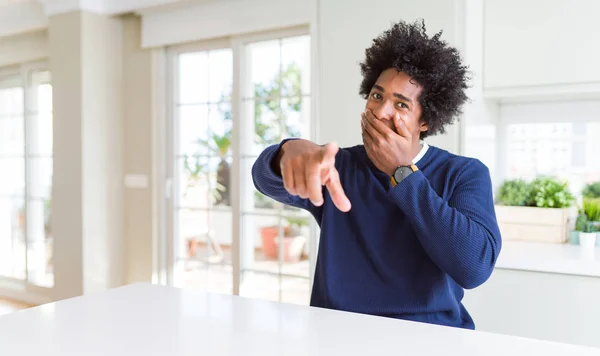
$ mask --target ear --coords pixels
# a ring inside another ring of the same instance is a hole
[[[420,132],[424,132],[428,130],[428,125],[426,123],[422,122],[421,123],[420,128]]]

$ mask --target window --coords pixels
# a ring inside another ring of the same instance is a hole
[[[559,102],[505,103],[497,105],[496,109],[486,113],[487,119],[495,124],[471,123],[465,127],[465,155],[478,158],[490,168],[496,189],[503,181],[510,179],[524,179],[529,181],[541,176],[553,176],[567,181],[572,192],[578,196],[586,183],[600,180],[600,160],[596,157],[600,149],[600,142],[596,139],[600,133],[600,104],[596,101],[563,101]]]
[[[24,67],[0,76],[0,273],[0,277],[19,280],[42,287],[52,287],[54,283],[52,259],[52,247],[53,237],[50,225],[52,174],[53,167],[52,148],[52,89],[50,85],[50,74],[47,70]]]
[[[510,124],[507,128],[507,179],[522,178],[531,180],[538,176],[554,176],[568,181],[573,192],[579,193],[587,182],[600,180],[600,161],[596,155],[600,150],[600,144],[597,139],[600,132],[600,122],[564,122],[562,123],[540,123]]]
[[[280,205],[257,192],[251,180],[251,167],[263,149],[288,137],[311,138],[312,126],[310,118],[310,37],[295,30],[266,38],[234,38],[224,41],[174,48],[169,52],[173,74],[172,119],[170,123],[169,165],[173,184],[169,223],[169,242],[173,247],[173,281],[176,285],[266,299],[304,304],[308,303],[310,288],[309,243],[315,240],[308,213]]]

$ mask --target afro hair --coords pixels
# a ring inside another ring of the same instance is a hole
[[[462,64],[458,50],[448,45],[445,41],[440,39],[442,30],[431,37],[427,36],[424,21],[420,20],[410,24],[403,22],[395,23],[393,27],[374,39],[371,47],[366,50],[366,58],[360,65],[363,78],[359,92],[362,97],[367,99],[374,85],[383,71],[392,68],[400,72],[404,72],[423,88],[419,100],[422,110],[421,122],[427,124],[428,130],[421,133],[421,138],[445,132],[445,127],[454,123],[462,112],[461,107],[468,99],[466,93],[468,86],[468,68]]]

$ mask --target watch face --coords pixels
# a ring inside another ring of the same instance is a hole
[[[410,168],[411,167],[398,167],[394,173],[394,178],[398,183],[400,182],[413,172]]]

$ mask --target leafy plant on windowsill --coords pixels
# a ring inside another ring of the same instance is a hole
[[[530,184],[523,180],[518,179],[516,180],[509,180],[504,182],[499,189],[499,193],[497,197],[497,203],[508,206],[525,206],[531,194],[531,184]]]
[[[536,179],[532,182],[528,182],[519,179],[505,181],[500,188],[496,203],[500,205],[548,208],[567,208],[574,204],[575,199],[569,190],[567,182],[562,182],[555,178],[551,177],[542,177]]]
[[[543,208],[567,208],[573,206],[575,198],[569,190],[567,182],[562,182],[555,178],[551,177],[545,177],[543,178],[539,178],[533,181],[531,191],[530,198],[527,204],[529,206],[533,206]]]
[[[596,182],[594,182],[586,185],[582,192],[583,197],[585,198],[589,198],[593,199],[600,198],[600,181]]]

